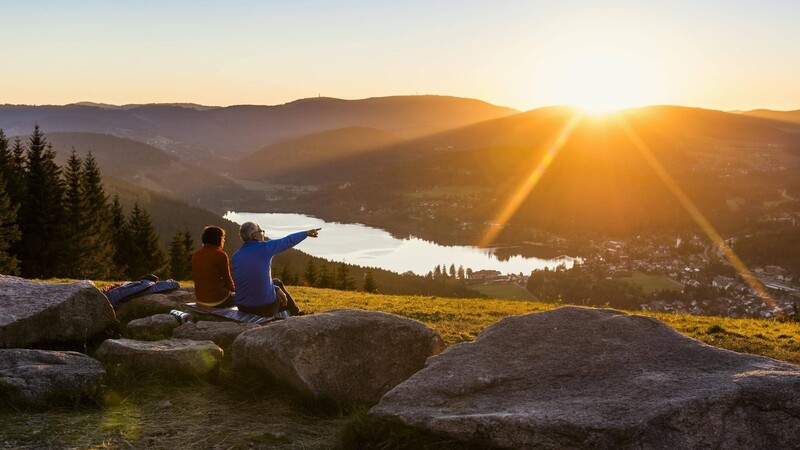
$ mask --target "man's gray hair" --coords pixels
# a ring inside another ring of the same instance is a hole
[[[253,240],[252,234],[259,230],[259,226],[254,222],[246,222],[241,225],[239,232],[240,236],[243,241]]]

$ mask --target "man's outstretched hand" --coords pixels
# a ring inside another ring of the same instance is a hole
[[[307,230],[306,233],[308,237],[314,237],[314,238],[318,237],[318,233],[321,228],[319,228],[315,229]]]

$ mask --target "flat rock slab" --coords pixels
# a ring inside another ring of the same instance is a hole
[[[208,340],[212,341],[226,351],[230,348],[236,338],[242,333],[248,330],[259,327],[259,325],[250,323],[220,322],[208,321],[200,321],[196,323],[186,323],[172,330],[172,338],[199,340]]]
[[[391,314],[359,310],[336,310],[274,322],[243,333],[235,340],[231,351],[233,368],[238,369],[254,369],[290,386],[307,396],[345,402],[376,403],[384,393],[422,368],[427,358],[442,351],[445,345],[438,333],[419,322]]]
[[[82,345],[96,336],[116,326],[115,313],[108,300],[91,281],[81,281],[69,284],[36,282],[16,277],[0,275],[0,348],[48,347],[52,345],[58,347],[71,344]]]
[[[173,330],[177,328],[180,324],[177,318],[170,314],[157,314],[145,318],[133,320],[126,325],[125,330],[125,337],[136,340],[144,340],[151,341],[168,339],[172,336]]]
[[[118,307],[116,313],[119,320],[124,323],[158,314],[165,314],[175,309],[181,309],[182,304],[178,297],[174,297],[170,295],[162,293],[158,293],[133,298],[123,301]]]
[[[174,339],[155,341],[139,341],[127,339],[114,340],[110,339],[103,342],[94,356],[101,361],[111,376],[125,376],[129,374],[137,374],[169,378],[213,378],[218,374],[223,354],[222,349],[211,341],[197,341],[185,339]]]
[[[100,362],[80,353],[21,349],[0,349],[0,398],[18,408],[30,408],[39,409],[53,406],[74,405],[84,401],[97,401],[103,390],[103,383],[106,373]]]
[[[406,424],[465,442],[493,447],[561,449],[566,448],[648,449],[701,448],[800,448],[800,367],[767,358],[741,354],[709,346],[680,334],[658,320],[611,310],[564,307],[550,311],[506,318],[482,331],[474,342],[455,345],[428,361],[427,367],[385,395],[369,413],[375,417],[398,419]]]

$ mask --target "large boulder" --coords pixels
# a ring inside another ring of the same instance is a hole
[[[110,339],[103,342],[94,356],[101,361],[111,376],[122,377],[129,375],[151,376],[177,379],[212,378],[218,375],[223,355],[223,350],[211,341],[196,341],[184,339],[172,339],[148,342],[125,339],[114,340]]]
[[[114,311],[108,300],[91,281],[81,281],[68,284],[35,282],[17,277],[0,275],[0,348],[19,348],[32,347],[47,348],[82,347],[96,336],[115,328],[117,324]]]
[[[80,353],[21,349],[0,349],[0,399],[0,403],[9,403],[18,408],[42,408],[50,406],[73,405],[83,401],[96,401],[102,392],[105,372],[100,362]]]
[[[211,340],[227,352],[236,338],[245,331],[259,327],[259,325],[251,323],[240,323],[228,321],[224,322],[200,321],[196,323],[189,322],[179,326],[172,331],[172,338],[199,340]]]
[[[391,391],[369,412],[373,417],[398,419],[407,425],[469,443],[493,447],[561,449],[566,448],[640,448],[662,449],[685,448],[797,448],[800,444],[800,367],[770,359],[722,350],[681,335],[658,320],[611,310],[564,307],[551,311],[506,318],[484,330],[473,343],[457,344],[429,361],[427,367]]]
[[[192,303],[196,302],[196,296],[193,288],[186,287],[174,290],[168,291],[161,293],[166,296],[170,299],[175,301],[181,304]]]
[[[307,396],[344,402],[375,403],[387,391],[423,367],[427,358],[442,351],[445,345],[438,333],[419,322],[387,313],[358,310],[336,310],[306,316],[294,317],[242,333],[234,342],[232,349],[232,364],[235,369],[254,369],[265,373],[277,380],[291,386]]]
[[[168,339],[172,336],[173,330],[177,328],[180,324],[177,317],[170,314],[158,314],[144,318],[133,320],[126,325],[125,330],[125,336],[130,339],[151,341]]]
[[[172,310],[180,310],[183,304],[180,300],[180,296],[173,296],[163,293],[156,293],[128,299],[122,302],[118,307],[116,313],[119,320],[124,323],[158,314],[164,314],[168,313]]]

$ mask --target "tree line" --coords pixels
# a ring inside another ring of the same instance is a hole
[[[64,167],[55,162],[55,152],[37,123],[26,144],[17,136],[12,145],[0,128],[0,273],[32,278],[117,279],[138,279],[149,273],[185,280],[190,271],[190,253],[194,245],[189,231],[179,232],[180,244],[170,248],[169,256],[162,250],[149,213],[135,203],[127,217],[116,194],[110,202],[103,185],[101,172],[91,152],[81,159],[73,149]]]

